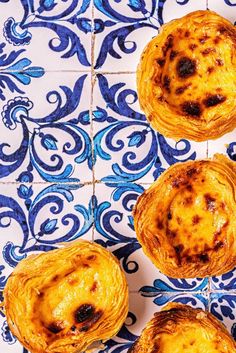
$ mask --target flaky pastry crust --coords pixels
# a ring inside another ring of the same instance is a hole
[[[164,135],[175,139],[186,138],[198,141],[217,138],[236,128],[236,29],[230,22],[212,11],[197,11],[165,24],[161,29],[160,34],[151,40],[144,50],[137,71],[137,86],[140,105],[153,128],[157,130]]]
[[[229,334],[224,326],[211,314],[200,309],[194,309],[187,305],[175,303],[170,303],[165,306],[162,311],[154,314],[154,318],[149,322],[147,324],[140,336],[129,350],[128,353],[199,353],[197,352],[206,353],[236,353],[236,345],[233,339]]]
[[[4,300],[7,322],[12,332],[25,347],[32,353],[68,353],[83,352],[90,349],[98,341],[106,341],[118,332],[127,316],[128,308],[128,289],[124,273],[121,269],[118,260],[104,248],[97,244],[86,241],[75,241],[62,248],[45,253],[30,256],[19,263],[9,278],[4,291]]]
[[[135,231],[144,252],[163,273],[174,278],[183,278],[204,277],[223,274],[236,266],[236,171],[234,163],[222,155],[215,155],[213,159],[182,162],[175,164],[166,170],[139,198],[133,210]]]

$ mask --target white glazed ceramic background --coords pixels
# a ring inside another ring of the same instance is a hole
[[[132,208],[138,196],[170,165],[179,161],[207,157],[219,151],[236,160],[236,135],[234,131],[216,140],[199,143],[184,141],[177,144],[174,140],[165,138],[151,129],[140,109],[136,94],[135,71],[143,48],[157,32],[161,24],[196,10],[209,8],[236,22],[236,0],[171,0],[159,1],[146,0],[98,1],[80,0],[60,1],[50,0],[32,1],[30,6],[19,0],[0,0],[0,234],[0,288],[1,294],[7,277],[21,258],[37,251],[46,251],[53,247],[57,247],[59,242],[82,238],[98,242],[116,255],[125,271],[130,291],[130,312],[124,326],[117,336],[108,342],[106,351],[126,352],[153,314],[170,301],[176,301],[209,310],[220,320],[226,324],[229,331],[236,337],[234,326],[236,314],[235,271],[210,279],[175,280],[162,275],[144,254],[136,238],[133,227]],[[0,353],[27,353],[11,334],[2,315],[0,325]],[[17,34],[5,27],[9,18],[13,19]],[[22,44],[16,45],[19,38]]]

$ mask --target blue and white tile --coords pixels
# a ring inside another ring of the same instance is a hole
[[[214,291],[235,291],[236,289],[236,269],[233,270],[224,274],[220,276],[210,278],[210,282],[211,290]]]
[[[208,143],[208,156],[211,157],[216,153],[221,153],[229,157],[232,161],[236,161],[236,130],[235,128],[232,132],[228,133],[221,137],[216,140],[209,140]]]
[[[235,322],[236,316],[236,294],[234,293],[211,293],[210,298],[210,309],[209,309],[212,314],[224,324],[233,337],[236,339],[236,326]]]
[[[153,36],[156,36],[161,25],[173,19],[184,15],[189,12],[200,9],[206,9],[206,0],[201,0],[197,2],[193,0],[184,0],[150,1],[144,0],[115,1],[109,0],[105,2],[98,0],[94,0],[95,10],[94,14],[95,22],[95,69],[100,69],[104,71],[135,71],[142,52],[147,43],[151,40]]]
[[[57,247],[59,243],[69,241],[83,237],[85,239],[92,240],[92,227],[93,221],[91,196],[92,192],[92,185],[68,184],[13,184],[0,184],[0,227],[1,231],[0,246],[0,268],[1,272],[0,281],[0,290],[4,290],[5,280],[19,261],[31,254],[43,251],[48,251]]]
[[[94,141],[96,162],[94,167],[96,179],[101,180],[106,182],[135,181],[151,183],[169,166],[176,162],[199,158],[205,158],[207,151],[207,142],[199,143],[182,140],[177,143],[173,139],[165,138],[157,132],[152,129],[140,109],[138,102],[136,90],[136,79],[134,74],[125,74],[121,75],[117,74],[104,75],[98,74],[94,89],[93,102],[93,119]]]
[[[217,13],[231,21],[233,23],[235,23],[236,19],[236,1],[234,0],[208,0],[208,6],[209,10],[211,10],[217,12]]]
[[[46,70],[54,71],[61,70],[90,70],[91,62],[92,10],[92,1],[88,0],[54,1],[56,0],[34,0],[29,3],[22,0],[23,1],[12,1],[0,3],[0,32],[4,34],[4,38],[0,37],[0,41],[10,44],[11,48],[24,50],[27,55],[27,59],[34,63],[40,61],[40,65]]]
[[[94,0],[94,4],[95,8],[94,13],[95,45],[94,51],[95,69],[106,71],[135,71],[140,57],[145,45],[158,33],[158,29],[160,25],[157,15],[157,1],[138,1],[134,0],[124,1],[116,1],[110,0],[106,1]]]
[[[89,74],[69,73],[63,76],[59,73],[47,73],[37,78],[31,78],[25,85],[19,83],[18,77],[11,75],[0,75],[0,82],[4,83],[6,77],[9,83],[9,89],[4,88],[0,100],[1,122],[0,120],[1,132],[0,159],[1,166],[0,175],[2,181],[22,181],[26,182],[39,181],[57,182],[80,181],[87,182],[92,181],[92,166],[89,112],[90,104],[91,79]],[[14,86],[15,83],[16,87],[15,92],[10,92]]]
[[[144,254],[136,237],[133,224],[132,209],[138,197],[144,190],[144,186],[132,183],[121,183],[119,184],[96,184],[95,188],[94,209],[94,217],[95,227],[94,240],[102,245],[115,254],[120,261],[123,268],[126,274],[130,291],[147,293],[147,297],[150,293],[175,292],[189,292],[204,291],[207,289],[208,279],[175,279],[169,278],[160,273],[160,272]],[[145,189],[149,186],[145,184]]]

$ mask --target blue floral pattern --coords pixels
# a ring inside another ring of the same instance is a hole
[[[1,128],[0,151],[0,302],[4,301],[3,292],[9,275],[21,260],[32,254],[57,248],[62,243],[81,238],[99,243],[116,256],[125,272],[130,291],[130,310],[126,321],[116,336],[106,342],[99,352],[114,353],[126,352],[139,335],[146,322],[167,303],[174,301],[211,311],[213,315],[226,324],[227,328],[236,340],[236,323],[235,270],[218,277],[207,279],[172,279],[161,274],[144,254],[135,234],[132,211],[137,199],[151,183],[159,177],[164,170],[175,163],[210,156],[217,152],[225,153],[232,161],[236,163],[236,147],[235,132],[218,140],[199,144],[187,140],[175,141],[165,137],[151,128],[139,106],[135,80],[135,71],[142,51],[147,42],[158,33],[161,26],[169,20],[195,10],[210,8],[234,21],[233,14],[236,4],[234,0],[67,0],[0,0],[0,124]],[[17,341],[9,329],[4,313],[0,309],[0,351],[6,353],[29,353]]]

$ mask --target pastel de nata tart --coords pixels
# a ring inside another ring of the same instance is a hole
[[[100,245],[86,241],[76,241],[62,248],[45,253],[30,256],[19,263],[9,278],[4,291],[4,302],[7,321],[11,331],[26,348],[32,353],[74,353],[87,351],[96,346],[98,342],[106,341],[118,332],[127,316],[128,310],[128,289],[125,277],[116,258]]]
[[[137,86],[140,105],[153,128],[157,130],[164,135],[176,139],[185,138],[200,141],[217,138],[236,128],[236,29],[230,22],[212,11],[196,11],[166,24],[162,27],[160,33],[150,41],[144,50],[137,71]]]
[[[224,156],[218,154],[212,159],[182,162],[175,164],[167,169],[139,198],[133,211],[136,234],[144,252],[162,273],[173,278],[183,278],[204,277],[222,274],[234,268],[236,263],[236,164]]]
[[[129,350],[128,353],[201,353],[236,353],[236,345],[233,339],[222,324],[211,314],[200,309],[194,309],[187,305],[175,303],[170,303],[165,306],[162,311],[154,314],[154,318],[149,321],[140,336]]]

